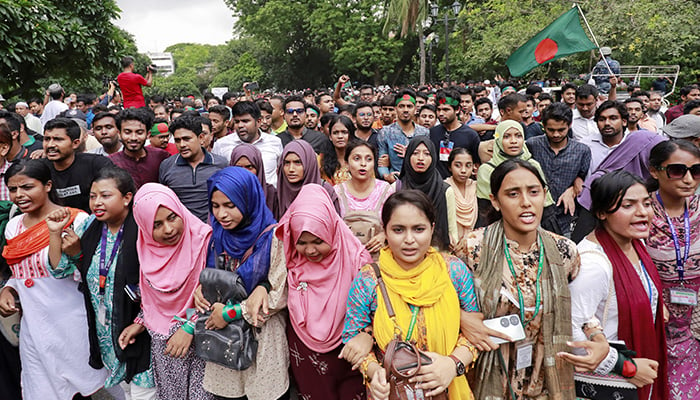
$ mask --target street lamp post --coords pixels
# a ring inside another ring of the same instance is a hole
[[[450,33],[449,22],[457,20],[456,16],[458,16],[462,6],[459,1],[455,0],[453,4],[450,7],[455,16],[454,18],[449,18],[449,11],[446,10],[444,14],[445,36],[445,74],[447,83],[449,84],[451,80],[450,78],[449,65],[449,35]],[[433,18],[437,18],[439,11],[439,6],[433,2],[430,6],[430,13]]]

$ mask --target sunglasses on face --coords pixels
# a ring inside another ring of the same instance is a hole
[[[361,117],[372,117],[373,115],[373,113],[371,112],[358,112],[358,116]]]
[[[683,179],[689,170],[693,179],[700,179],[700,164],[695,164],[690,167],[683,164],[669,164],[664,167],[657,167],[657,170],[664,171],[665,169],[668,179]]]
[[[294,113],[299,114],[305,114],[306,110],[303,108],[293,108],[295,109],[289,108],[291,109],[286,109],[286,113],[290,115],[293,115]]]

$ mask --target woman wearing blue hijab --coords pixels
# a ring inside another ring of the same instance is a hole
[[[243,282],[248,298],[237,304],[210,303],[197,291],[195,303],[199,311],[211,310],[211,314],[206,323],[206,329],[222,329],[231,321],[242,318],[250,324],[259,328],[257,354],[253,366],[243,370],[235,370],[207,361],[203,386],[218,399],[246,397],[251,400],[288,399],[289,380],[287,370],[289,364],[284,315],[279,312],[286,308],[286,266],[282,244],[274,237],[275,219],[266,204],[266,198],[259,180],[252,172],[240,167],[228,167],[211,176],[207,182],[209,201],[210,221],[213,231],[206,267],[236,271]]]

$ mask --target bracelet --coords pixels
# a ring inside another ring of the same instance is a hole
[[[189,334],[192,335],[194,334],[194,322],[190,321],[187,321],[186,323],[181,326],[181,328],[184,332]]]
[[[605,335],[603,331],[601,330],[597,330],[588,335],[588,339],[589,341],[593,341],[593,338],[598,335],[603,335],[605,338]]]
[[[242,308],[240,303],[233,305],[225,305],[222,311],[222,316],[224,320],[228,323],[232,322],[243,317]]]
[[[477,360],[478,356],[478,350],[472,343],[467,340],[466,339],[465,347],[471,352],[472,356],[472,361],[469,366],[469,369],[473,368]]]
[[[377,362],[375,356],[374,358],[374,354],[370,352],[363,360],[359,368],[359,370],[363,377],[363,384],[368,385],[371,383],[371,379],[372,378],[367,375],[370,363],[375,362]]]

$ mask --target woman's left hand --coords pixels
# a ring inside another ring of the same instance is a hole
[[[217,330],[225,328],[228,324],[223,318],[223,312],[224,304],[217,302],[212,305],[211,310],[211,315],[207,319],[205,323],[205,328],[208,329]]]
[[[609,351],[609,344],[603,335],[599,335],[592,341],[569,342],[567,343],[570,347],[577,348],[582,348],[586,350],[587,355],[576,355],[565,352],[561,352],[556,355],[574,365],[577,370],[590,371],[594,371],[606,357]]]
[[[431,352],[423,352],[433,360],[432,364],[421,367],[416,376],[410,379],[410,382],[417,383],[416,387],[423,389],[427,397],[437,395],[445,391],[452,381],[456,376],[456,367],[455,363],[450,357]]]
[[[80,237],[70,228],[66,228],[63,232],[62,242],[61,246],[62,252],[71,257],[77,256],[81,253],[80,242]]]
[[[373,253],[378,252],[384,246],[386,237],[383,231],[373,237],[365,244],[365,248],[366,248],[368,252]]]
[[[180,327],[168,340],[164,354],[170,356],[174,358],[185,358],[188,352],[193,340],[193,335],[186,332]]]
[[[372,336],[365,332],[360,332],[347,342],[339,354],[338,359],[343,358],[352,364],[352,370],[355,370],[360,367],[364,359],[372,349],[373,344],[373,340]]]

